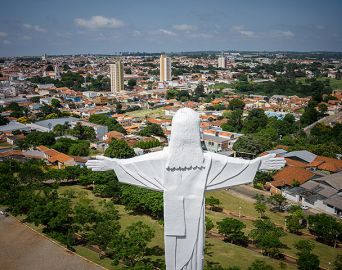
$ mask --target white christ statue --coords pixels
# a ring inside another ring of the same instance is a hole
[[[114,170],[120,182],[163,192],[164,204],[164,234],[166,270],[198,270],[203,269],[205,221],[205,191],[215,190],[252,182],[258,170],[276,170],[282,168],[286,161],[282,158],[275,158],[275,155],[267,155],[250,160],[228,157],[223,155],[202,150],[200,132],[200,121],[199,114],[190,108],[183,108],[178,110],[173,119],[169,146],[160,151],[146,154],[128,159],[119,159],[97,156],[95,160],[89,160],[85,165],[94,171],[101,171]]]

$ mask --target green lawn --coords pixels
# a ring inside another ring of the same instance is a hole
[[[342,89],[342,80],[339,80],[331,78],[324,77],[321,77],[317,78],[317,80],[326,81],[324,80],[329,80],[330,82],[330,86],[331,86],[333,90],[338,89]],[[299,82],[305,83],[305,79],[307,78],[302,77],[300,78],[295,79]]]
[[[225,267],[236,265],[245,270],[255,259],[262,259],[274,266],[275,269],[280,269],[279,261],[271,259],[248,249],[227,243],[211,237],[206,239],[208,248],[205,257],[206,261],[215,262],[220,264]],[[163,226],[157,221],[145,215],[135,215],[126,211],[123,205],[116,205],[121,217],[120,222],[123,229],[135,222],[142,221],[151,227],[155,230],[155,237],[149,246],[156,246],[163,247]],[[237,197],[228,192],[222,191],[209,192],[207,196],[213,196],[221,200],[222,208],[237,213],[240,206],[241,208],[241,214],[254,217],[258,217],[258,213],[254,209],[253,202]],[[338,250],[315,241],[315,246],[314,253],[318,255],[321,261],[321,266],[328,268],[329,262],[333,262],[337,254],[342,254],[342,249]],[[63,186],[58,189],[60,193],[70,190],[74,191],[77,198],[74,200],[84,199],[86,198],[92,200],[97,207],[101,207],[101,203],[106,199],[95,197],[91,191],[87,190],[80,186],[76,185],[74,186]],[[77,253],[109,269],[115,269],[111,265],[109,259],[100,259],[96,253],[82,246],[76,246]],[[289,247],[283,250],[285,254],[295,256],[296,250],[293,245],[300,239],[306,239],[304,237],[288,233],[282,240]],[[267,211],[266,215],[270,217],[275,222],[279,224],[284,224],[284,220],[285,214],[281,213],[274,213]],[[215,223],[226,217],[225,214],[207,210],[207,214]],[[242,220],[246,225],[245,232],[248,234],[253,227],[252,221]],[[292,265],[287,265],[287,269],[297,269]]]
[[[134,117],[158,117],[165,116],[164,109],[163,107],[159,107],[161,108],[152,109],[140,110],[129,112],[128,112],[125,114]]]
[[[208,193],[207,196],[213,196],[220,199],[223,208],[233,212],[238,213],[239,206],[241,208],[241,214],[254,217],[258,217],[258,213],[255,211],[253,203],[237,197],[225,191],[221,190]],[[321,266],[329,268],[329,263],[333,262],[338,254],[342,254],[342,249],[336,249],[318,242],[314,240],[315,246],[314,253],[319,256],[321,262]],[[287,233],[287,235],[282,238],[283,242],[289,247],[283,250],[284,253],[292,256],[296,256],[297,251],[294,246],[296,242],[302,239],[308,239],[307,237],[295,235],[296,234]],[[274,222],[281,225],[285,225],[285,218],[286,214],[282,213],[274,213],[267,210],[266,215]],[[207,216],[211,218],[215,223],[227,216],[223,214],[211,211],[207,211]],[[246,231],[247,235],[253,227],[252,221],[244,220],[243,221],[246,225],[245,233]]]
[[[99,254],[83,246],[76,246],[75,249],[77,254],[78,254],[100,265],[108,269],[113,270],[118,269],[118,267],[115,268],[111,263],[112,261],[108,258],[106,258],[100,259]]]

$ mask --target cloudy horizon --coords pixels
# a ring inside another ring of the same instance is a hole
[[[249,51],[342,51],[342,30],[339,26],[342,22],[342,18],[339,13],[342,9],[341,1],[275,1],[266,0],[262,1],[226,1],[214,0],[210,2],[204,1],[176,1],[161,3],[155,0],[122,2],[101,0],[95,1],[75,0],[71,1],[61,0],[57,2],[49,0],[38,0],[31,2],[20,0],[13,0],[2,5],[0,24],[0,56],[41,55],[45,53],[54,55],[65,54],[113,54],[123,51],[170,52],[193,51],[217,51],[226,50]]]

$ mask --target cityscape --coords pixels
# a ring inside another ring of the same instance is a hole
[[[165,256],[166,243],[163,237],[168,218],[164,214],[166,195],[156,189],[122,183],[116,169],[91,169],[91,160],[108,158],[134,160],[170,149],[171,132],[176,113],[187,107],[198,114],[201,150],[229,161],[234,160],[250,162],[269,157],[286,162],[285,166],[263,169],[260,165],[252,183],[234,184],[205,192],[204,247],[203,270],[342,269],[342,31],[337,27],[342,22],[338,11],[342,6],[337,0],[328,7],[319,1],[305,1],[297,6],[294,1],[255,5],[250,1],[223,3],[215,0],[216,7],[209,7],[209,2],[164,4],[171,12],[163,15],[156,2],[115,5],[103,0],[101,8],[88,1],[71,1],[70,8],[62,16],[55,15],[63,8],[50,1],[31,4],[18,0],[2,5],[11,13],[18,6],[18,12],[13,18],[4,12],[0,27],[0,269],[173,269]],[[155,175],[154,171],[136,174],[144,181]],[[39,6],[47,14],[35,19]],[[188,266],[179,269],[202,270],[202,266]],[[291,23],[287,14],[294,14]],[[234,15],[234,8],[242,17]],[[66,29],[68,20],[73,25]]]

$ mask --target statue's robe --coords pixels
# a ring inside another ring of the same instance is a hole
[[[164,150],[128,159],[114,159],[114,169],[120,182],[147,188],[163,192],[164,196],[164,229],[165,257],[167,270],[195,270],[203,268],[205,223],[205,199],[204,195],[205,191],[218,189],[251,182],[254,178],[260,163],[259,159],[251,160],[246,160],[228,157],[222,155],[209,152],[204,152],[204,161],[202,167],[188,168],[166,168],[168,157],[168,150],[166,147]]]

